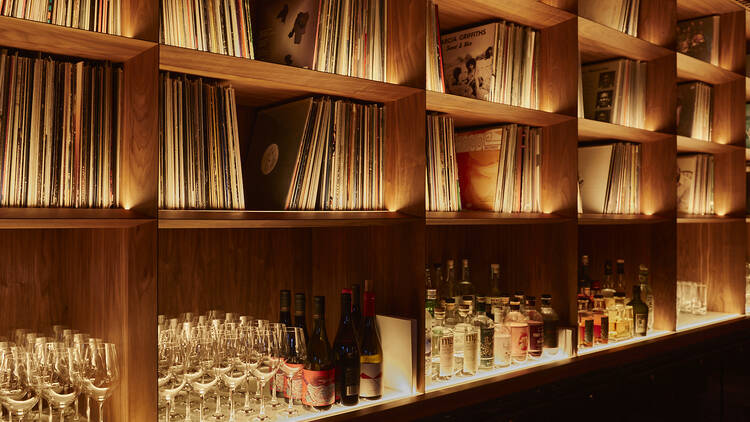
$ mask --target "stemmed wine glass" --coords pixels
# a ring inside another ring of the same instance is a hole
[[[190,394],[192,391],[191,382],[197,379],[203,374],[201,366],[195,355],[198,349],[197,335],[198,331],[192,322],[183,322],[182,330],[179,337],[179,342],[183,356],[183,373],[186,383],[184,387],[185,397],[185,416],[184,421],[189,422],[191,419],[191,401]],[[192,320],[192,315],[186,314],[186,319]]]
[[[163,397],[166,402],[166,421],[170,422],[172,414],[172,404],[176,395],[186,386],[186,379],[184,376],[185,365],[182,356],[180,356],[181,350],[174,337],[170,337],[169,341],[162,345],[163,349],[160,354],[164,356],[163,362],[160,360],[161,371],[160,376],[159,394]]]
[[[227,359],[230,369],[222,375],[222,379],[229,389],[229,396],[230,412],[229,421],[235,422],[234,395],[236,388],[246,380],[246,373],[242,365],[243,345],[240,339],[240,333],[235,323],[228,321],[225,325],[225,336],[224,341]]]
[[[33,408],[39,400],[39,396],[35,394],[31,385],[31,381],[28,367],[33,359],[32,354],[17,346],[13,346],[10,351],[3,352],[0,364],[0,398],[10,414],[10,421],[15,415],[21,421]]]
[[[302,369],[307,356],[306,343],[303,328],[295,327],[286,327],[281,344],[281,353],[284,358],[283,363],[280,368],[287,378],[287,390],[288,404],[287,408],[283,413],[289,417],[295,416],[298,412],[293,406],[295,398],[302,396],[301,387],[301,383],[294,380],[295,375]]]
[[[51,351],[50,355],[52,360],[51,371],[51,379],[46,388],[44,394],[51,408],[55,408],[59,410],[60,416],[60,421],[64,421],[64,415],[66,410],[77,398],[79,391],[76,385],[75,358],[74,349],[66,347],[64,343],[52,343]]]
[[[232,365],[228,355],[224,323],[219,319],[214,319],[212,322],[212,329],[215,342],[213,366],[214,366],[213,370],[217,379],[222,379],[224,375],[232,369]],[[215,420],[222,420],[224,416],[221,411],[221,392],[217,385],[216,392],[216,404],[215,411],[212,417]]]
[[[272,392],[272,397],[269,403],[270,407],[274,409],[279,408],[282,404],[277,399],[277,395],[279,390],[283,390],[284,386],[284,378],[283,374],[279,374],[277,373],[274,377]],[[269,329],[274,337],[278,339],[278,344],[281,344],[284,333],[285,335],[286,328],[285,324],[281,323],[269,323]]]
[[[191,388],[200,395],[201,401],[199,411],[199,421],[203,422],[203,410],[205,407],[205,395],[217,386],[219,379],[214,374],[213,368],[215,343],[209,330],[205,327],[197,327],[196,344],[194,352],[191,356],[189,366],[190,367],[197,364],[199,367],[190,371],[200,371],[200,376],[191,380],[190,383]]]
[[[267,382],[274,377],[279,368],[280,360],[279,339],[269,330],[259,330],[257,337],[257,345],[261,358],[257,367],[252,370],[253,374],[258,380],[260,385],[258,389],[262,392]],[[271,418],[265,412],[264,394],[261,394],[259,414],[252,420],[257,421],[265,421]]]
[[[251,415],[254,411],[250,404],[250,383],[252,372],[258,365],[261,357],[256,347],[257,337],[256,339],[257,329],[250,325],[241,326],[241,332],[242,352],[240,356],[241,363],[246,375],[245,394],[245,398],[244,405],[241,411],[246,415]]]
[[[268,330],[269,326],[269,320],[259,319],[254,320],[255,326],[258,331],[264,331]],[[258,403],[260,403],[261,397],[263,393],[262,389],[260,387],[258,383],[254,399]]]
[[[84,371],[83,376],[85,389],[90,397],[94,399],[98,403],[99,417],[99,422],[104,422],[103,411],[103,406],[105,401],[110,398],[120,379],[119,362],[116,346],[111,343],[103,343],[93,342],[90,352],[90,358],[83,367]]]

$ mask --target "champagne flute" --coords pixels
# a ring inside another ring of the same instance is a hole
[[[241,332],[242,352],[240,357],[246,376],[245,400],[242,412],[246,415],[252,414],[254,411],[250,405],[250,380],[252,375],[252,371],[258,366],[260,359],[260,355],[256,346],[256,338],[257,330],[251,325],[242,326]]]
[[[279,368],[280,360],[278,338],[273,335],[270,330],[260,331],[257,338],[258,349],[261,355],[260,363],[252,370],[253,374],[258,380],[260,384],[259,390],[262,392],[266,383],[274,377]],[[261,394],[259,414],[252,420],[257,421],[265,421],[271,419],[265,412],[264,396]]]
[[[217,379],[221,380],[225,374],[231,370],[231,365],[229,357],[227,354],[227,348],[224,323],[221,319],[214,319],[212,322],[212,332],[215,339],[214,357],[213,364],[213,370]],[[224,416],[221,411],[221,392],[218,384],[217,383],[216,394],[216,404],[215,411],[212,417],[215,420],[222,420]]]
[[[203,410],[205,407],[205,395],[217,386],[219,379],[214,375],[213,366],[215,341],[206,327],[202,328],[198,327],[197,342],[194,358],[200,368],[200,376],[194,379],[190,382],[191,388],[199,394],[201,401],[199,411],[199,421],[203,422]]]
[[[287,378],[287,390],[288,404],[287,408],[283,413],[289,417],[295,416],[298,412],[293,406],[295,398],[299,397],[301,400],[301,381],[295,382],[294,377],[303,368],[307,355],[305,338],[302,328],[296,327],[287,327],[282,338],[281,349],[284,360],[280,368]],[[299,390],[296,386],[299,385]]]
[[[245,381],[247,376],[241,362],[241,357],[243,353],[242,349],[243,345],[240,339],[240,334],[235,323],[231,322],[226,322],[225,335],[226,354],[230,369],[222,375],[222,379],[229,389],[229,396],[230,412],[229,421],[235,422],[234,394],[237,387]]]
[[[276,409],[282,405],[277,399],[277,391],[284,388],[284,375],[278,373],[274,376],[274,380],[272,386],[272,398],[269,404],[271,408]],[[285,334],[286,328],[285,324],[281,323],[269,323],[269,329],[271,333],[276,339],[277,344],[282,345],[282,339]]]

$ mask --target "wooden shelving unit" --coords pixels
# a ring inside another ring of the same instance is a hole
[[[1,46],[121,63],[125,68],[122,192],[124,210],[0,209],[0,296],[7,300],[0,309],[0,334],[15,326],[42,330],[60,322],[119,343],[124,358],[123,382],[105,416],[107,421],[157,421],[156,315],[218,308],[272,319],[278,315],[277,291],[282,288],[329,297],[328,335],[335,333],[337,298],[341,288],[366,279],[374,280],[379,313],[418,320],[414,396],[326,418],[380,420],[419,409],[427,414],[507,393],[507,386],[532,386],[552,374],[582,373],[590,365],[606,365],[636,347],[653,348],[678,336],[676,308],[676,280],[706,281],[711,312],[744,314],[744,261],[749,258],[750,224],[745,222],[744,102],[750,98],[750,79],[744,75],[745,13],[729,0],[657,0],[642,3],[638,38],[627,35],[577,15],[577,0],[436,0],[443,32],[499,18],[529,25],[541,30],[540,107],[536,110],[425,91],[425,2],[421,0],[388,0],[388,82],[379,82],[159,45],[158,1],[124,0],[124,38],[9,18],[0,17]],[[158,210],[159,75],[160,70],[225,80],[235,87],[239,104],[241,149],[246,152],[258,108],[310,95],[329,95],[385,104],[386,113],[385,211],[322,212]],[[548,292],[565,325],[575,324],[577,266],[581,254],[590,255],[593,279],[601,278],[605,259],[625,258],[628,289],[641,262],[649,267],[656,303],[655,328],[670,335],[611,350],[424,393],[424,267],[435,262],[468,257],[473,268],[472,281],[481,292],[487,289],[486,267],[499,262],[505,287],[537,296]],[[542,214],[514,214],[468,211],[454,213],[425,212],[425,115],[427,111],[451,114],[459,130],[509,122],[543,127]],[[577,148],[579,144],[613,139],[642,145],[642,215],[577,215]],[[648,62],[647,117],[644,128],[633,128],[577,118],[579,54],[583,63],[623,56]],[[683,152],[705,152],[716,156],[716,216],[678,216],[676,201],[676,156]],[[675,135],[676,83],[698,79],[714,85],[713,137],[711,143]],[[718,67],[674,52],[676,20],[719,13],[722,17],[720,63]],[[712,332],[702,327],[696,336]]]

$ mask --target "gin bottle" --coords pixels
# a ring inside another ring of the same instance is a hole
[[[514,301],[509,304],[511,309],[505,319],[505,324],[508,328],[510,332],[511,348],[511,357],[514,362],[521,362],[527,359],[529,339],[529,326],[526,318],[520,310],[520,302]]]
[[[533,359],[536,359],[542,356],[544,337],[544,326],[543,317],[536,307],[536,298],[533,296],[527,296],[526,308],[524,314],[527,320],[529,331],[529,337],[528,356]]]
[[[479,329],[480,362],[480,368],[485,369],[491,369],[494,365],[494,321],[487,316],[485,310],[486,302],[485,304],[486,299],[478,296],[477,301],[477,310],[476,315],[472,320],[472,324]]]
[[[469,259],[463,259],[462,262],[461,275],[461,279],[458,285],[458,293],[465,301],[467,296],[469,297],[472,302],[472,309],[474,308],[475,296],[475,291],[473,283],[472,283],[470,278]]]
[[[558,333],[559,317],[555,310],[551,306],[552,297],[548,294],[543,294],[541,297],[541,308],[540,312],[542,316],[544,324],[544,351],[546,354],[553,355],[557,354],[559,349],[558,340]]]

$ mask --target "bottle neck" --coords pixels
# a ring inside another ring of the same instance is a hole
[[[374,293],[370,292],[365,292],[364,297],[364,303],[363,316],[366,318],[375,316],[375,297]]]
[[[340,326],[348,325],[351,324],[352,319],[351,308],[351,296],[348,294],[342,294],[341,301],[341,309]]]

